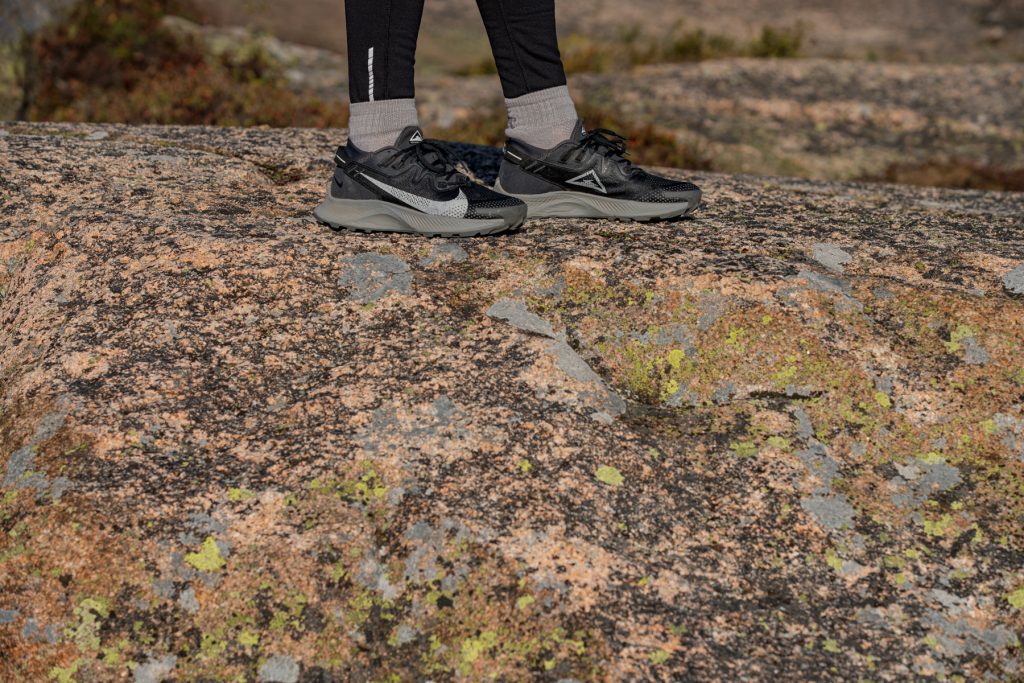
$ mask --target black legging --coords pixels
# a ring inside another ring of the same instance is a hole
[[[346,0],[349,64],[350,94],[352,102],[413,98],[415,53],[425,0]],[[477,0],[488,34],[501,80],[505,96],[511,98],[567,84],[557,42],[554,0]]]

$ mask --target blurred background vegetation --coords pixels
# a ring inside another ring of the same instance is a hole
[[[821,108],[875,110],[900,89],[916,87],[914,78],[897,73],[867,96],[863,89],[806,104],[816,93],[764,93],[766,80],[785,63],[809,65],[792,76],[803,90],[830,90],[849,80],[849,62],[905,65],[912,77],[916,65],[936,65],[932,79],[965,64],[1021,66],[1024,59],[1024,4],[1018,0],[906,0],[902,3],[789,0],[697,0],[563,1],[558,5],[563,55],[582,114],[592,126],[611,127],[628,136],[640,162],[699,170],[887,181],[951,187],[1024,191],[1023,133],[979,121],[983,134],[946,124],[950,112],[929,103],[941,134],[880,135],[878,121],[862,115],[861,130],[849,129],[856,116],[834,123]],[[322,127],[344,127],[347,120],[343,0],[299,0],[287,3],[245,0],[0,0],[0,118],[38,121]],[[432,136],[500,146],[505,123],[493,62],[473,0],[428,0],[418,66],[424,120]],[[856,155],[840,149],[843,138],[849,149],[858,136],[870,141]],[[996,109],[1011,107],[1019,93],[1006,93]],[[975,112],[961,111],[957,116],[979,118]]]
[[[202,14],[185,0],[80,0],[59,13],[59,19],[9,41],[8,55],[15,57],[8,67],[8,111],[15,105],[15,118],[39,121],[71,121],[242,126],[259,125],[320,127],[345,125],[348,109],[342,102],[328,102],[312,94],[291,90],[282,74],[282,64],[256,43],[240,42],[236,49],[213,53],[200,38],[174,28],[167,16],[202,21]]]

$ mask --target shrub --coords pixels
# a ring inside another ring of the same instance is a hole
[[[1024,168],[1010,169],[968,160],[931,160],[922,162],[901,162],[891,164],[881,176],[872,176],[861,179],[874,182],[887,182],[918,186],[993,191],[1024,192]]]
[[[763,27],[760,36],[748,48],[750,56],[761,58],[794,58],[800,55],[803,43],[805,28],[803,24],[797,24],[796,26],[779,28],[768,26]]]
[[[38,120],[179,124],[305,126],[341,126],[347,118],[347,107],[340,103],[326,103],[308,94],[291,92],[283,78],[280,66],[263,53],[253,53],[243,62],[209,56],[200,41],[172,33],[161,21],[169,13],[194,15],[193,11],[178,0],[79,0],[62,20],[33,37],[30,55],[33,78],[26,90],[27,118]]]

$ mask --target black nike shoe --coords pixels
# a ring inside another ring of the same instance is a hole
[[[691,183],[673,180],[653,175],[635,166],[626,159],[626,139],[605,128],[586,133],[581,120],[570,139],[550,150],[542,150],[513,139],[508,140],[496,190],[523,200],[529,207],[529,217],[573,217],[630,219],[644,222],[669,219],[691,214],[698,208],[702,196],[699,188]]]
[[[457,159],[443,142],[424,139],[419,128],[412,126],[404,130],[395,146],[370,153],[358,149],[351,142],[336,152],[337,168],[325,201],[313,213],[319,221],[337,229],[344,228],[370,232],[392,232],[415,233],[432,236],[472,236],[493,234],[521,226],[526,219],[527,209],[522,201],[493,191],[474,182],[456,168]]]

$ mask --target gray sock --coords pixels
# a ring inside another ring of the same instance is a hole
[[[364,151],[373,152],[395,144],[400,134],[407,126],[419,126],[418,115],[414,99],[396,99],[352,104],[350,108],[349,138],[355,146]]]
[[[561,86],[523,95],[525,96],[505,100],[508,112],[508,126],[506,136],[542,149],[550,149],[567,140],[571,137],[578,119],[576,109],[567,86]]]

